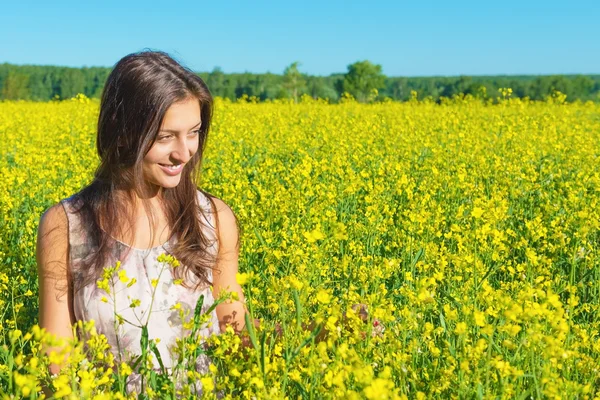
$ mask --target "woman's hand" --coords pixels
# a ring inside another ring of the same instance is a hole
[[[363,322],[366,323],[368,322],[368,308],[366,304],[361,303],[355,304],[351,307],[354,312],[356,312]],[[371,334],[372,337],[381,337],[385,329],[384,325],[377,319],[373,319],[373,328]],[[363,339],[366,338],[366,332],[361,332]]]
[[[354,312],[356,312],[365,325],[368,323],[368,309],[367,305],[360,303],[362,304],[355,304],[351,307]],[[381,337],[385,329],[384,325],[377,319],[373,319],[373,328],[371,334],[372,337]],[[315,342],[319,342],[327,338],[329,332],[324,325],[315,337]],[[313,321],[308,324],[302,324],[304,330],[313,331],[318,327],[317,322]],[[275,329],[278,337],[282,336],[283,332],[280,324],[276,324]],[[342,319],[343,323],[347,322],[347,317],[344,312]],[[366,339],[366,331],[361,331],[362,338]]]

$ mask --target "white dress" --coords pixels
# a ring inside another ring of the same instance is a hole
[[[164,367],[170,370],[176,360],[171,349],[175,344],[176,339],[189,335],[190,331],[183,327],[182,323],[193,319],[195,307],[200,296],[204,296],[202,310],[203,314],[214,302],[210,285],[195,291],[174,283],[170,265],[156,261],[159,255],[170,250],[172,244],[168,242],[150,249],[138,249],[133,247],[125,257],[126,250],[129,246],[116,240],[113,251],[114,259],[121,261],[120,269],[124,270],[128,279],[126,283],[115,277],[115,290],[109,295],[94,283],[86,286],[74,294],[73,301],[74,313],[77,320],[87,321],[94,320],[97,333],[105,335],[117,363],[124,361],[131,365],[130,360],[141,353],[140,341],[142,332],[141,328],[126,322],[115,329],[115,304],[118,314],[128,321],[136,325],[148,322],[148,339],[161,338],[157,345]],[[86,242],[87,235],[85,229],[81,229],[80,218],[76,212],[78,199],[74,195],[61,201],[67,214],[69,226],[70,264],[73,272],[77,271],[81,260],[90,255],[90,244]],[[208,199],[202,192],[198,191],[198,201],[207,217],[200,218],[202,228],[212,242],[209,251],[216,255],[217,247],[213,212]],[[203,337],[219,333],[219,327],[216,311],[212,310],[209,324],[202,327],[199,334]],[[129,377],[127,383],[127,393],[141,393],[141,376],[134,371]],[[196,369],[202,373],[207,373],[210,361],[206,355],[200,355],[196,361]],[[182,322],[177,309],[170,309],[178,303],[187,315]],[[189,272],[186,281],[194,283],[199,279]],[[135,298],[141,302],[137,307],[130,309],[130,305]],[[159,364],[153,353],[152,358],[155,369],[159,370]],[[196,390],[202,391],[200,382],[195,382]],[[136,278],[136,283],[127,287],[132,278]],[[185,378],[176,378],[179,387]],[[212,283],[212,272],[208,270],[208,279]],[[156,288],[152,286],[153,278],[157,280]],[[101,301],[104,296],[109,302]],[[152,307],[148,318],[151,302]]]

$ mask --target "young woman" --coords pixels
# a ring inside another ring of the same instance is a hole
[[[202,79],[163,52],[145,51],[124,56],[115,66],[108,78],[102,95],[97,132],[97,149],[100,161],[91,184],[47,210],[40,219],[37,248],[40,294],[39,325],[59,337],[72,337],[72,326],[78,320],[94,320],[97,331],[107,336],[117,363],[139,353],[142,323],[148,323],[149,339],[159,338],[158,348],[167,369],[171,366],[170,348],[185,332],[177,307],[184,308],[192,318],[197,299],[203,294],[205,311],[223,290],[237,292],[239,301],[220,303],[212,314],[213,324],[203,330],[202,335],[216,334],[230,324],[239,333],[244,327],[244,296],[237,282],[239,241],[237,220],[230,207],[221,200],[198,188],[194,182],[210,128],[212,113],[212,96]],[[98,286],[104,267],[114,265],[118,260],[124,273],[109,294]],[[162,252],[171,254],[182,264],[176,268],[165,268],[157,259]],[[135,378],[128,385],[129,389],[139,391],[139,383]],[[115,311],[127,322],[117,325]],[[59,372],[61,365],[51,365],[51,373]],[[199,360],[199,367],[206,367],[209,360]],[[140,302],[137,307],[128,307],[135,300]]]

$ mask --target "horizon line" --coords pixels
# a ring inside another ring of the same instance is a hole
[[[513,74],[505,73],[466,74],[443,75],[441,74],[431,75],[386,75],[384,72],[383,75],[389,78],[429,78],[472,77],[518,77],[541,76],[575,76],[579,75],[590,76],[600,76],[600,72],[590,73],[570,72],[572,73],[515,73]],[[0,64],[6,64],[16,66],[48,67],[67,68],[79,69],[88,68],[113,68],[113,66],[89,66],[85,65],[76,67],[64,65],[46,64],[19,64],[5,61]],[[253,72],[249,71],[239,72],[227,72],[220,70],[224,74],[251,74],[255,75],[268,74],[279,75],[283,76],[283,73],[276,73],[268,71],[264,72]],[[330,77],[336,75],[344,75],[348,72],[334,72],[327,75],[312,74],[301,72],[302,74],[314,77]],[[195,73],[210,73],[213,71],[192,71]],[[218,67],[220,66],[215,66],[213,70]]]

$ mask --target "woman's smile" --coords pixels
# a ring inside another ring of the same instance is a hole
[[[175,165],[167,164],[162,164],[158,163],[159,167],[168,175],[171,176],[175,176],[179,174],[183,169],[184,164],[183,163]]]

